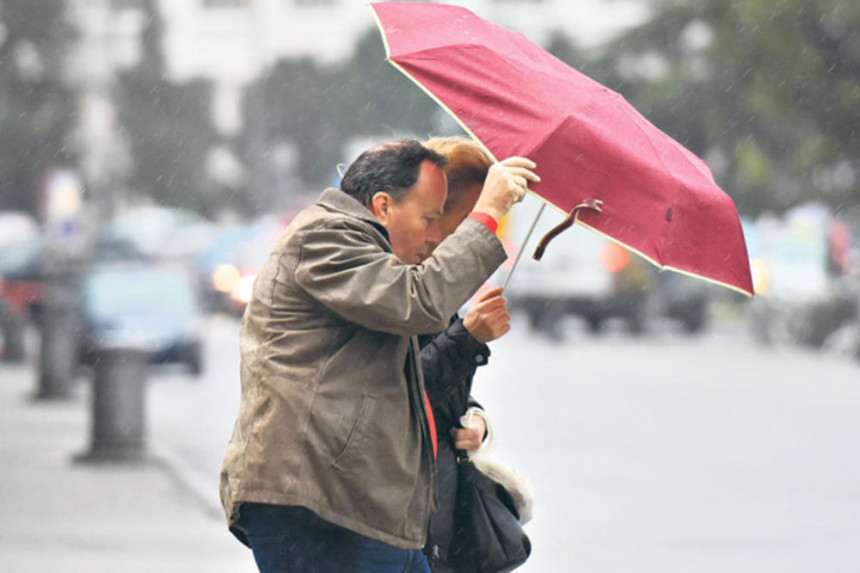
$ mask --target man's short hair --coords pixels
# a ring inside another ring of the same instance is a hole
[[[447,157],[448,163],[444,170],[448,180],[448,195],[445,207],[445,213],[450,212],[461,204],[466,198],[466,192],[475,185],[483,185],[490,167],[494,162],[492,158],[481,145],[470,139],[458,136],[432,138],[424,143],[426,147]]]
[[[365,151],[349,166],[341,181],[341,190],[354,197],[366,206],[370,205],[375,194],[381,192],[388,193],[396,203],[400,201],[408,194],[410,188],[417,182],[422,162],[429,161],[441,169],[447,165],[447,159],[442,155],[426,147],[416,140],[397,140]]]

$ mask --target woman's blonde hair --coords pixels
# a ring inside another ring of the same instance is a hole
[[[466,192],[471,186],[483,184],[493,160],[483,148],[473,140],[458,136],[432,138],[424,143],[426,147],[446,157],[448,161],[447,166],[443,168],[448,180],[448,196],[444,209],[446,213],[458,206],[466,197]]]

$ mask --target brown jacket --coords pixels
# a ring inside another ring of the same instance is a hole
[[[415,335],[443,331],[449,319],[506,258],[500,242],[483,224],[468,219],[421,265],[405,265],[393,255],[384,229],[364,206],[338,189],[327,189],[316,204],[300,213],[279,239],[256,280],[253,295],[242,321],[240,339],[242,396],[237,422],[225,456],[221,477],[221,498],[232,529],[243,541],[243,533],[235,528],[241,501],[306,506],[326,520],[394,546],[417,549],[424,545],[429,514],[433,507],[435,466],[429,446],[423,384]]]

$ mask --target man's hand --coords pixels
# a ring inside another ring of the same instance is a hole
[[[509,211],[514,204],[522,200],[527,190],[529,182],[537,183],[541,179],[532,171],[537,167],[535,163],[528,159],[520,157],[510,157],[490,167],[480,196],[472,211],[487,213],[498,221]]]
[[[472,419],[472,428],[452,428],[451,433],[456,449],[476,452],[480,447],[483,441],[486,431],[486,426],[485,422],[481,416],[475,415]]]
[[[507,311],[506,300],[501,294],[502,288],[500,287],[487,292],[475,303],[471,305],[463,320],[464,328],[476,339],[483,344],[499,338],[510,330],[510,316]]]

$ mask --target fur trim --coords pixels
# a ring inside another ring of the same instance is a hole
[[[465,415],[461,417],[460,422],[463,427],[472,427],[473,417],[477,415],[484,420],[487,432],[486,438],[480,449],[476,452],[468,452],[469,457],[479,471],[506,489],[511,496],[519,516],[519,522],[524,525],[532,519],[534,508],[534,490],[528,478],[518,470],[498,462],[492,454],[495,444],[495,435],[491,421],[485,411],[474,407],[467,410]]]

